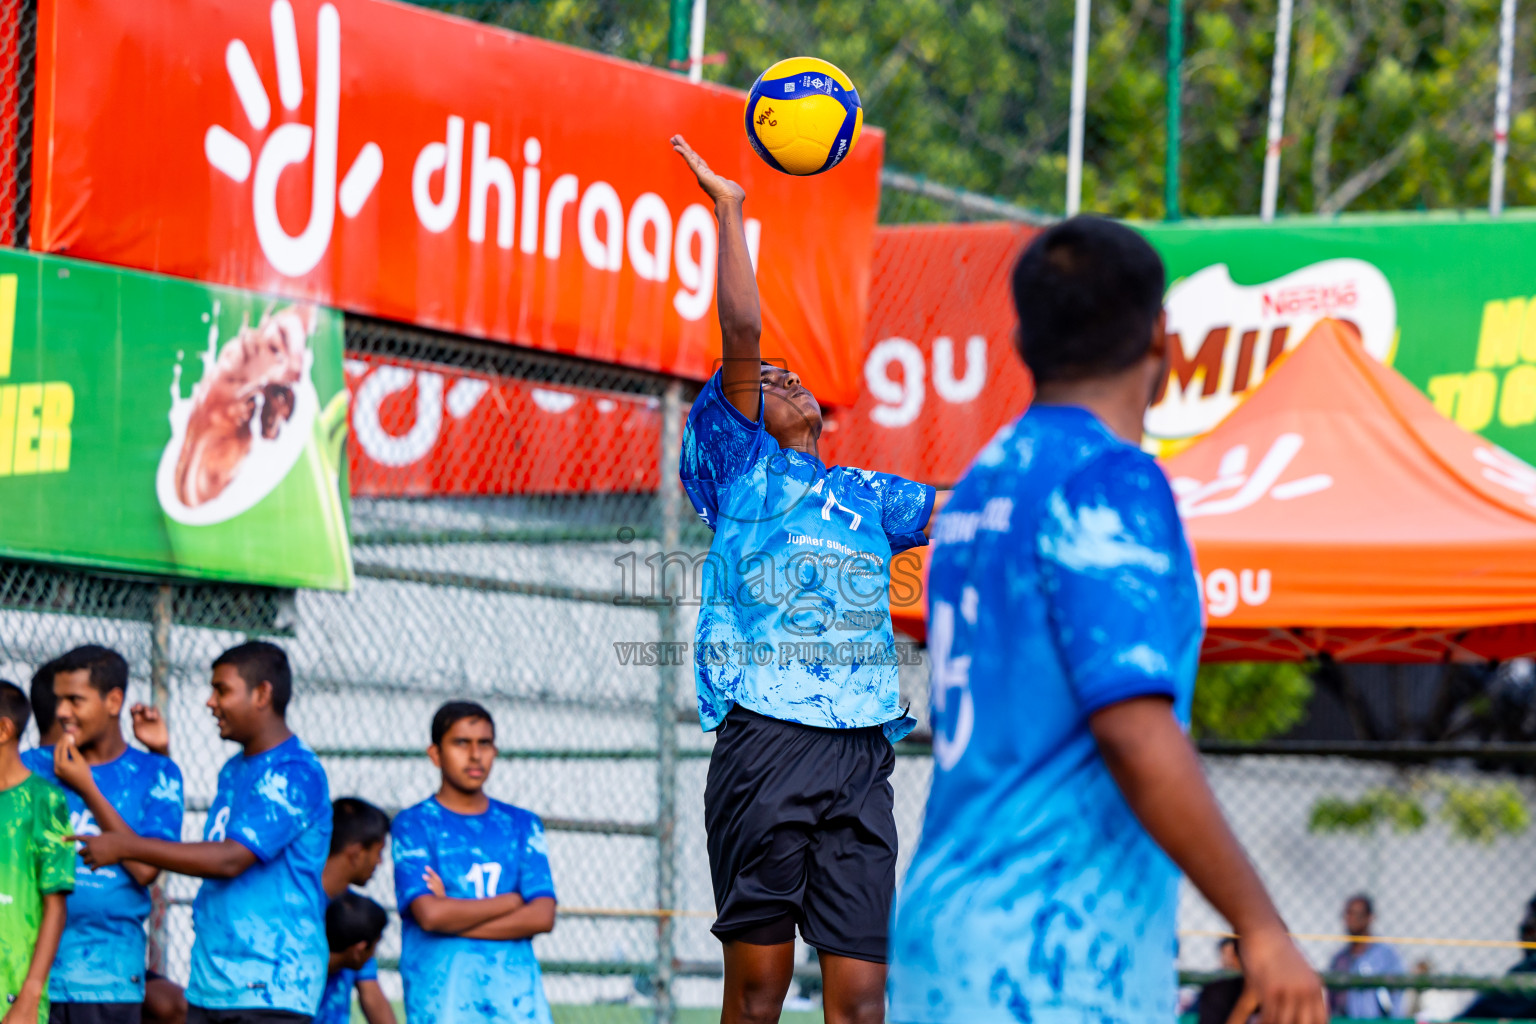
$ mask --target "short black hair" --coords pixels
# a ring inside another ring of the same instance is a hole
[[[362,799],[353,797],[342,797],[333,801],[333,828],[330,846],[330,854],[335,855],[355,843],[367,847],[383,842],[389,834],[391,825],[389,816],[380,808]]]
[[[24,691],[16,684],[8,680],[0,679],[0,718],[9,719],[15,727],[15,739],[19,741],[31,715],[30,703]]]
[[[1374,903],[1372,897],[1365,893],[1356,893],[1348,898],[1345,903],[1346,910],[1352,904],[1357,902],[1363,904],[1366,914],[1370,916],[1374,916]]]
[[[118,651],[99,645],[92,644],[76,647],[55,660],[53,670],[54,675],[67,672],[88,671],[91,685],[104,698],[114,689],[122,690],[126,697],[129,678],[129,667],[124,657]]]
[[[439,745],[446,734],[453,725],[461,720],[472,719],[484,720],[491,725],[494,737],[495,726],[494,719],[488,710],[478,703],[470,701],[451,701],[441,706],[434,715],[431,725],[431,743],[435,746]]]
[[[328,945],[331,952],[341,952],[361,942],[373,943],[379,941],[387,924],[387,914],[381,906],[370,898],[349,890],[329,903],[325,912],[325,926]]]
[[[1018,321],[1017,349],[1037,383],[1109,377],[1131,366],[1147,353],[1163,302],[1166,275],[1161,258],[1143,236],[1125,225],[1102,218],[1080,215],[1055,224],[1036,237],[1022,253],[1013,270],[1012,289]]]
[[[264,641],[249,641],[226,650],[213,661],[211,668],[227,665],[236,669],[249,688],[253,688],[263,682],[270,683],[272,694],[272,707],[279,716],[284,715],[292,693],[292,673],[286,653],[277,645]]]
[[[31,702],[32,712],[36,719],[40,737],[52,729],[56,721],[56,713],[57,699],[53,689],[53,682],[60,659],[55,658],[39,666],[33,674],[30,685]]]

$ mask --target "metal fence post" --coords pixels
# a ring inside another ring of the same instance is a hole
[[[173,586],[169,583],[158,586],[152,608],[152,624],[150,667],[151,702],[169,728],[169,711],[170,637],[172,622]],[[162,880],[157,880],[151,891],[152,905],[149,926],[149,963],[158,971],[165,972],[167,903]]]
[[[677,731],[676,698],[678,674],[692,659],[661,658],[656,705],[657,747],[657,909],[663,912],[658,916],[655,979],[655,1019],[658,1024],[673,1024],[675,1012],[672,989],[674,970],[675,920],[668,911],[675,909]],[[659,598],[660,637],[665,651],[678,651],[681,629],[679,607],[666,591],[664,560],[680,549],[681,492],[676,477],[681,451],[683,408],[681,382],[673,380],[663,394],[659,472],[662,568]],[[674,660],[684,661],[682,665],[667,663]]]

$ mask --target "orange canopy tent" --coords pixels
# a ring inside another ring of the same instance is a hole
[[[1211,434],[1164,462],[1197,557],[1208,620],[1204,660],[1292,660],[1327,654],[1337,660],[1388,662],[1498,659],[1536,654],[1536,469],[1447,420],[1406,379],[1366,354],[1349,324],[1325,320]],[[923,636],[923,601],[896,606],[904,588],[893,584],[895,624],[912,635]]]

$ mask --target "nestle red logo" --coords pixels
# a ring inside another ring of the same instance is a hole
[[[1273,292],[1265,291],[1261,298],[1263,315],[1267,317],[1307,313],[1330,314],[1336,310],[1353,308],[1359,302],[1355,282],[1351,280],[1335,285],[1302,285],[1278,289]]]

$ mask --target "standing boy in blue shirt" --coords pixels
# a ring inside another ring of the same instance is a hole
[[[375,952],[387,922],[387,914],[379,904],[359,893],[346,890],[330,901],[326,911],[326,931],[330,952],[327,984],[312,1024],[349,1024],[352,1018],[351,993],[358,989],[364,1018],[367,1024],[394,1024],[394,1014],[378,985]]]
[[[892,934],[891,1018],[904,1024],[1079,1024],[1084,1021],[1165,1022],[1175,1017],[1175,919],[1180,868],[1241,935],[1249,1009],[1258,1004],[1265,1024],[1324,1024],[1321,984],[1300,954],[1212,796],[1185,730],[1203,631],[1197,580],[1172,493],[1157,464],[1139,449],[1143,417],[1177,339],[1164,336],[1162,261],[1140,235],[1111,221],[1079,216],[1044,231],[1020,258],[1013,277],[1020,351],[1036,382],[1035,404],[979,453],[936,525],[929,581],[934,770],[923,833],[903,887]]]
[[[547,1024],[552,1021],[531,939],[555,927],[556,901],[542,822],[532,812],[489,798],[483,791],[496,757],[495,725],[488,711],[477,703],[457,701],[444,704],[433,717],[428,755],[442,775],[438,794],[398,813],[392,823],[393,863],[397,903],[402,919],[401,967],[408,1024]]]
[[[56,745],[27,751],[22,761],[39,776],[64,787],[73,832],[83,834],[120,831],[168,841],[179,840],[183,813],[182,774],[167,757],[129,747],[120,726],[130,670],[119,652],[94,644],[74,649],[49,664],[54,715],[63,733]],[[93,870],[78,862],[75,887],[67,902],[68,920],[49,980],[51,1024],[139,1024],[145,992],[146,938],[144,923],[151,910],[150,887],[160,869],[133,860]]]
[[[221,738],[240,743],[243,749],[222,766],[201,843],[177,843],[112,832],[82,839],[84,861],[93,867],[133,860],[204,879],[192,908],[195,934],[188,991],[188,1024],[297,1024],[315,1013],[326,980],[329,951],[324,929],[325,897],[321,877],[330,841],[331,819],[327,779],[315,755],[288,729],[284,716],[292,691],[292,676],[286,654],[274,644],[254,640],[225,651],[214,663],[208,705],[218,723]]]
[[[351,1015],[351,994],[355,987],[366,1024],[397,1024],[393,1009],[378,982],[378,968],[372,952],[385,925],[369,908],[377,905],[351,891],[350,887],[367,885],[378,868],[391,827],[389,816],[375,805],[355,797],[341,797],[332,803],[332,833],[330,849],[322,874],[322,884],[329,903],[326,914],[326,933],[331,952],[327,983],[314,1024],[347,1024]],[[377,923],[377,930],[368,941],[368,955],[357,960],[358,947]],[[345,900],[346,910],[336,909]]]
[[[821,408],[796,373],[761,361],[759,299],[745,236],[742,186],[719,176],[677,135],[671,141],[713,203],[719,227],[717,290],[723,363],[692,405],[683,438],[680,477],[692,503],[714,536],[703,577],[695,660],[700,725],[716,732],[705,795],[705,824],[717,915],[712,929],[725,948],[724,1024],[777,1018],[792,978],[795,928],[818,952],[824,979],[824,1013],[829,1024],[875,1021],[883,1016],[888,923],[898,854],[892,792],[893,744],[915,726],[899,701],[898,660],[888,598],[892,557],[921,544],[936,500],[934,488],[889,474],[824,465],[819,456]]]

